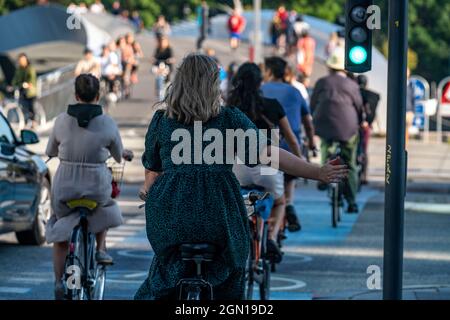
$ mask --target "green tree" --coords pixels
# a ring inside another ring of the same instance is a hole
[[[410,48],[409,61],[411,67],[417,66],[415,72],[431,80],[438,81],[450,73],[450,0],[409,0],[409,44]],[[139,11],[147,27],[151,26],[159,14],[163,14],[171,21],[175,21],[183,17],[183,8],[185,4],[189,5],[193,12],[202,0],[121,0],[122,6],[130,11],[135,10]],[[301,13],[318,17],[332,22],[336,21],[337,17],[343,14],[345,0],[264,0],[262,5],[266,8],[276,8],[283,2],[288,9],[294,9]],[[382,10],[382,30],[374,30],[374,44],[384,52],[383,47],[387,41],[388,0],[375,0],[375,4],[379,5]],[[5,14],[13,10],[35,3],[35,0],[0,0],[0,14]],[[233,6],[233,0],[209,0],[210,8],[219,8],[223,6]],[[78,3],[82,2],[90,3],[94,0],[50,0],[67,6],[71,2]],[[242,0],[244,7],[251,8],[254,0]],[[110,8],[113,0],[103,0],[104,4]]]

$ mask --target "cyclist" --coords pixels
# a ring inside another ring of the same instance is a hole
[[[163,15],[159,15],[157,20],[153,27],[153,31],[155,35],[157,42],[157,44],[160,44],[161,40],[169,36],[171,32],[171,28],[165,17]]]
[[[129,33],[126,37],[127,43],[132,47],[134,55],[134,57],[131,69],[130,80],[132,84],[134,84],[138,83],[138,70],[140,59],[142,59],[144,56],[141,46],[139,42],[135,40],[133,34]]]
[[[362,174],[362,179],[361,184],[368,184],[367,173],[369,161],[368,154],[368,147],[370,139],[373,121],[375,120],[377,107],[380,100],[380,95],[377,93],[368,89],[368,80],[367,76],[363,75],[359,75],[357,78],[364,105],[364,110],[366,114],[366,123],[363,123],[361,130],[362,154],[363,161]]]
[[[120,62],[120,57],[117,51],[116,43],[113,41],[107,46],[103,47],[102,55],[100,59],[101,62],[102,78],[106,82],[108,86],[109,92],[114,92],[114,81],[119,80],[122,73],[122,66]]]
[[[94,56],[92,50],[88,49],[87,47],[84,51],[84,55],[83,59],[79,61],[75,69],[74,73],[75,77],[79,76],[81,74],[91,74],[98,78],[100,78],[101,74],[101,69],[99,61]]]
[[[178,281],[185,275],[187,266],[180,260],[179,246],[184,243],[207,242],[217,246],[218,253],[213,261],[209,263],[207,278],[213,287],[216,299],[242,299],[244,295],[245,267],[249,252],[249,242],[248,219],[239,184],[232,171],[232,163],[225,163],[223,155],[232,147],[225,142],[219,143],[229,129],[239,131],[248,129],[258,137],[258,129],[239,109],[232,107],[222,107],[221,102],[219,68],[214,60],[202,54],[190,54],[181,63],[163,102],[165,109],[156,111],[147,132],[142,160],[145,170],[145,182],[140,191],[140,197],[146,200],[146,218],[147,236],[155,253],[148,277],[141,286],[135,296],[136,299],[160,299],[175,298]],[[249,157],[262,159],[267,153],[271,154],[279,153],[279,167],[293,175],[328,181],[335,181],[346,175],[345,166],[333,166],[329,164],[322,167],[309,164],[297,157],[274,146],[262,147],[257,142],[252,147],[245,143],[245,154],[242,160],[251,165]],[[196,139],[193,129],[201,124],[210,133],[218,136],[214,154],[218,157],[212,163],[201,156],[209,144],[200,142],[200,148],[192,154],[191,147]],[[187,149],[180,151],[180,139]],[[180,136],[179,141],[173,141],[174,134]],[[259,142],[266,140],[259,134]]]
[[[329,75],[320,79],[316,84],[311,99],[311,107],[313,111],[314,124],[317,130],[317,134],[321,139],[321,157],[323,162],[329,158],[329,150],[331,145],[335,142],[340,142],[342,160],[350,167],[349,176],[345,184],[344,191],[344,195],[348,203],[347,213],[358,213],[358,207],[356,201],[356,195],[358,187],[358,181],[356,164],[359,133],[359,129],[364,122],[363,101],[358,84],[347,76],[345,69],[345,52],[341,47],[335,50],[327,61],[327,65],[329,69]]]
[[[246,21],[244,17],[241,15],[240,10],[236,9],[234,9],[228,20],[228,28],[230,36],[230,47],[232,50],[236,50],[239,46],[241,38],[241,34],[242,34],[244,30],[246,25]]]
[[[169,73],[166,78],[166,82],[170,82],[170,78],[173,68],[173,64],[175,63],[175,59],[173,54],[173,50],[167,37],[163,37],[165,38],[162,38],[160,43],[157,47],[154,54],[153,59],[153,63],[156,67],[157,66],[161,63],[162,63],[166,64],[169,68]]]
[[[51,193],[53,214],[47,223],[46,232],[46,239],[48,243],[53,243],[53,258],[55,278],[55,299],[61,299],[64,292],[62,281],[65,260],[68,250],[68,243],[72,230],[78,223],[79,217],[72,213],[66,205],[67,201],[85,198],[96,201],[98,205],[92,216],[88,217],[90,231],[96,234],[97,246],[96,259],[99,263],[110,264],[114,260],[106,251],[105,237],[108,229],[119,226],[123,223],[121,212],[119,207],[111,197],[112,189],[112,179],[111,174],[105,163],[110,154],[118,163],[124,158],[130,160],[133,156],[133,152],[123,149],[120,133],[114,120],[106,115],[102,114],[102,107],[97,104],[99,97],[99,80],[91,74],[82,74],[75,79],[75,93],[77,104],[69,105],[67,112],[57,116],[45,153],[50,157],[57,157],[61,160],[55,175]]]
[[[259,129],[280,129],[280,133],[285,139],[290,148],[296,156],[301,157],[300,146],[291,128],[284,109],[276,99],[263,98],[260,88],[263,79],[262,72],[256,64],[250,63],[245,63],[238,69],[237,73],[232,82],[233,86],[228,99],[228,105],[236,106],[252,120]],[[233,171],[242,186],[251,185],[257,185],[265,188],[266,191],[272,193],[275,199],[274,207],[272,208],[268,247],[268,251],[272,256],[276,262],[280,262],[282,257],[281,251],[277,244],[277,239],[279,231],[284,221],[285,215],[285,207],[284,184],[283,174],[279,171],[274,175],[261,175],[261,170],[260,165],[252,168],[242,165],[235,165]],[[276,137],[269,137],[273,139]]]
[[[20,97],[19,102],[23,109],[25,117],[26,122],[31,121],[32,128],[36,125],[35,120],[35,114],[34,105],[37,95],[37,76],[35,68],[31,65],[29,59],[25,53],[20,53],[18,57],[18,66],[16,70],[11,84],[14,88],[18,88],[20,91]]]
[[[266,82],[262,87],[263,95],[268,98],[277,99],[279,103],[283,106],[291,127],[296,137],[299,144],[301,145],[301,124],[305,127],[306,134],[311,148],[315,148],[314,141],[314,128],[308,104],[297,89],[285,82],[284,78],[286,73],[287,63],[284,59],[277,57],[270,57],[265,59],[265,68],[264,77]],[[292,232],[301,231],[301,224],[294,206],[295,188],[296,178],[289,175],[285,175],[286,216],[288,223],[288,230]],[[280,145],[289,151],[289,146],[283,141]]]
[[[130,34],[126,34],[128,35],[118,38],[117,45],[120,51],[121,60],[122,66],[122,76],[125,92],[125,96],[127,99],[130,95],[131,77],[132,68],[135,63],[135,55],[132,43],[134,41],[134,37]]]

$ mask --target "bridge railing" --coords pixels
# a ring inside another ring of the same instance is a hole
[[[75,64],[71,64],[49,72],[39,76],[37,82],[38,96],[38,100],[41,104],[46,114],[46,119],[52,119],[65,110],[68,104],[74,101],[74,76]]]

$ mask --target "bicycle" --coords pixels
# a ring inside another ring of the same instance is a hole
[[[115,107],[117,103],[121,100],[124,95],[124,91],[121,78],[117,75],[113,80],[108,80],[106,77],[102,77],[100,84],[100,96],[104,104],[105,111],[108,113],[110,109]]]
[[[245,297],[246,300],[253,300],[254,288],[255,282],[259,287],[259,294],[260,300],[269,300],[270,294],[270,284],[271,262],[267,254],[267,243],[269,227],[268,221],[274,202],[274,198],[268,193],[264,193],[260,187],[256,186],[241,187],[241,194],[243,194],[244,202],[246,205],[250,226],[250,233],[251,237],[250,246],[250,252],[246,267],[245,284],[246,282]]]
[[[331,223],[333,228],[337,228],[338,224],[341,220],[343,203],[343,182],[338,183],[332,183],[328,184],[327,188],[331,206]],[[328,160],[332,160],[332,164],[340,164],[342,158],[341,155],[341,146],[340,142],[333,142],[328,150],[330,155]]]
[[[7,97],[3,100],[2,107],[2,111],[5,116],[10,124],[14,131],[19,132],[24,129],[26,124],[25,121],[25,116],[19,101],[20,101],[20,91],[17,89],[13,91],[13,94]],[[6,93],[11,93],[10,91]]]
[[[88,216],[94,212],[98,205],[96,201],[84,198],[80,199],[71,200],[66,203],[69,208],[74,212],[78,212],[80,217],[79,224],[73,229],[69,245],[69,251],[65,262],[63,283],[65,287],[65,298],[69,300],[103,300],[106,280],[106,268],[108,264],[97,263],[95,259],[95,235],[88,230]],[[123,173],[125,165],[124,160],[120,164],[109,162],[108,166],[111,171],[113,179],[112,180],[113,189],[112,196],[114,198],[118,196],[121,191],[115,193],[114,182],[117,186],[121,186],[123,179]]]
[[[10,97],[6,99],[4,104],[3,111],[8,120],[11,124],[14,130],[20,131],[25,128],[28,124],[28,120],[25,115],[23,106],[21,102],[21,92],[19,88],[13,88],[6,91],[10,93]],[[34,115],[34,122],[38,128],[46,125],[47,121],[45,111],[42,105],[39,101],[34,101],[33,107]]]
[[[251,300],[253,297],[253,287],[255,282],[259,284],[261,300],[268,300],[270,291],[270,263],[266,256],[266,243],[268,232],[268,227],[267,220],[273,205],[273,198],[270,194],[261,192],[253,188],[249,189],[243,188],[241,190],[247,210],[251,226],[251,248],[246,268],[246,281],[245,298]],[[207,268],[207,263],[212,262],[219,248],[216,245],[209,243],[186,243],[179,246],[178,251],[182,260],[190,265],[194,270],[193,275],[179,280],[176,287],[178,300],[214,300],[213,285],[206,280]],[[143,204],[138,207],[142,208],[146,205]]]
[[[213,285],[206,280],[205,274],[207,274],[207,270],[206,263],[213,261],[218,249],[214,244],[206,243],[187,243],[181,245],[178,249],[181,258],[184,262],[194,266],[195,270],[194,275],[187,278],[180,279],[177,284],[177,294],[178,300],[214,300]]]
[[[155,93],[157,98],[161,101],[164,99],[166,88],[166,81],[168,76],[170,72],[170,68],[169,67],[166,63],[161,61],[152,67],[152,72],[155,76]]]
[[[311,155],[314,159],[315,158],[317,157],[317,148],[311,150],[308,146],[308,139],[305,137],[302,138],[301,150],[301,154],[305,159],[308,163],[311,162]],[[308,184],[308,179],[304,178],[306,179],[303,179],[305,185]]]

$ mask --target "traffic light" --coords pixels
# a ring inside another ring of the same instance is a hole
[[[361,73],[371,70],[372,46],[372,31],[369,27],[367,21],[369,17],[367,8],[373,4],[373,0],[347,0],[345,10],[346,23],[345,26],[345,67],[348,72]]]

